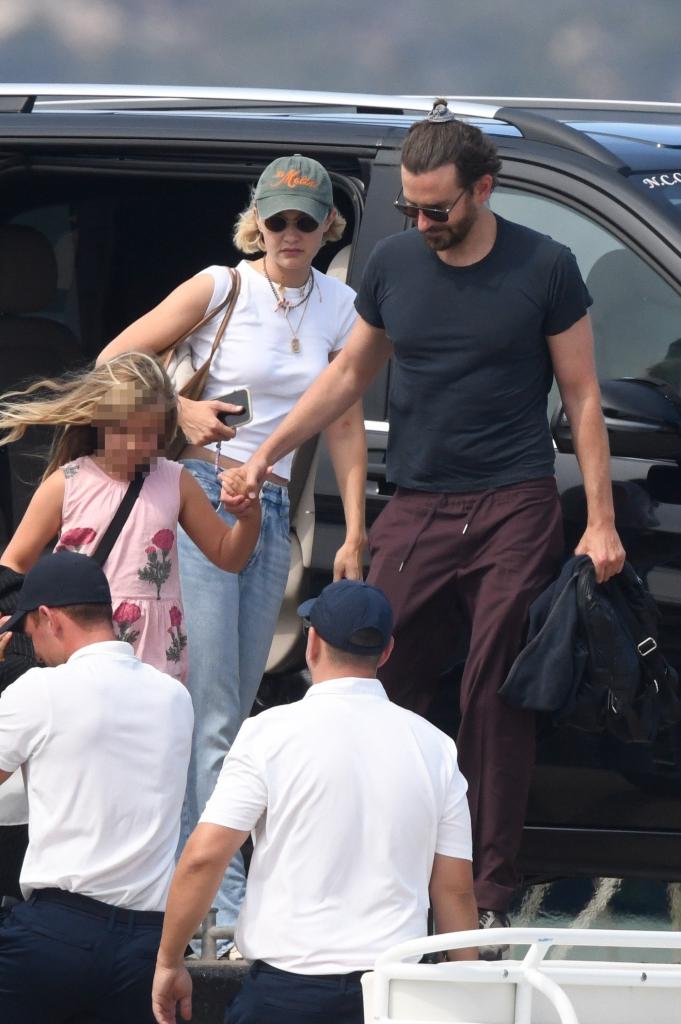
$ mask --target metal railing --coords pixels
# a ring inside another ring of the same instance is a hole
[[[193,939],[200,942],[199,960],[204,961],[217,961],[217,945],[219,940],[234,940],[234,927],[218,926],[216,922],[217,911],[212,907],[201,923],[199,930],[194,934]]]

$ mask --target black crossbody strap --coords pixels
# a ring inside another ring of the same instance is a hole
[[[138,472],[130,483],[112,520],[91,557],[102,567],[106,561],[128,518],[140,492],[146,476]]]

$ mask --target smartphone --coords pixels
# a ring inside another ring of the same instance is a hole
[[[250,389],[246,386],[241,386],[229,393],[219,396],[217,400],[223,402],[244,407],[242,412],[236,413],[221,412],[216,415],[218,419],[227,426],[235,428],[249,423],[252,419],[252,409]]]

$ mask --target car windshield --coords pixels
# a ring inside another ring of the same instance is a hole
[[[678,169],[632,175],[630,179],[649,194],[657,202],[664,205],[667,209],[671,208],[676,217],[681,222],[681,158]]]

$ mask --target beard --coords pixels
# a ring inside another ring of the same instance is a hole
[[[443,251],[457,247],[467,238],[477,219],[477,209],[471,204],[466,210],[464,215],[455,226],[446,225],[430,228],[422,234],[425,244],[433,251]]]

